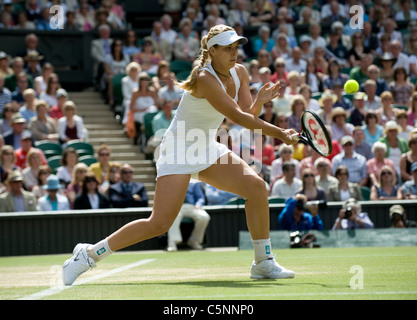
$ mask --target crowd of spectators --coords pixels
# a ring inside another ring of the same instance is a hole
[[[163,131],[170,125],[183,92],[176,86],[177,74],[169,70],[173,61],[183,61],[191,66],[200,50],[200,40],[213,25],[223,23],[233,26],[239,34],[245,36],[247,30],[256,28],[258,34],[248,37],[250,42],[239,48],[238,61],[247,67],[250,78],[250,90],[254,97],[262,84],[280,81],[281,95],[263,107],[261,118],[280,127],[300,129],[299,117],[306,108],[316,110],[332,135],[333,153],[325,159],[302,143],[289,147],[277,139],[265,135],[262,139],[263,159],[256,159],[252,140],[240,143],[237,151],[235,142],[245,140],[235,136],[237,131],[242,134],[246,131],[226,118],[222,126],[226,132],[235,132],[226,140],[229,147],[252,165],[261,162],[263,175],[271,196],[292,199],[298,194],[304,194],[308,200],[346,201],[352,198],[363,200],[364,190],[368,190],[371,200],[417,199],[417,85],[417,2],[410,0],[387,1],[257,0],[159,1],[166,12],[153,22],[151,34],[139,39],[127,20],[122,1],[61,0],[49,1],[28,0],[24,1],[3,1],[0,29],[48,30],[48,7],[56,4],[65,7],[65,30],[96,31],[99,37],[91,42],[91,54],[94,64],[94,85],[106,95],[108,105],[116,104],[112,79],[121,75],[123,117],[122,122],[134,143],[149,152],[156,151]],[[6,131],[20,136],[30,130],[32,139],[50,139],[65,144],[70,138],[87,139],[88,135],[82,125],[82,119],[76,115],[76,105],[69,100],[68,93],[60,86],[58,77],[44,54],[36,50],[36,35],[29,34],[21,55],[11,58],[4,52],[0,52],[0,106],[3,116],[0,125],[0,133],[18,149],[21,139],[10,139]],[[95,174],[96,181],[88,180],[94,188],[83,188],[82,178],[72,177],[70,184],[87,195],[92,190],[106,190],[110,206],[115,206],[115,191],[111,192],[110,171],[114,169],[108,161],[104,178]],[[349,11],[353,5],[361,7],[364,29],[354,29],[350,20],[359,11]],[[342,87],[349,78],[359,81],[360,91],[353,95],[346,95]],[[7,147],[0,160],[7,174],[14,167],[6,157]],[[151,136],[145,135],[147,114],[156,115],[151,122]],[[113,38],[113,30],[126,30],[125,39]],[[44,162],[37,160],[27,165],[37,172]],[[217,199],[213,202],[225,204],[234,195],[222,195],[222,202]],[[204,184],[202,190],[221,195]],[[133,170],[123,167],[121,176]],[[147,201],[146,194],[140,194],[141,202]],[[77,202],[74,194],[69,206]],[[307,30],[301,35],[295,30]]]

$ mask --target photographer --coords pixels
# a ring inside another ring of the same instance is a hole
[[[417,227],[417,223],[416,221],[408,220],[404,208],[400,205],[392,205],[389,210],[389,215],[392,229],[393,228],[413,228]]]
[[[361,207],[355,198],[350,198],[343,203],[343,208],[339,212],[339,216],[336,220],[332,230],[361,229],[369,229],[374,227],[373,222],[369,218],[366,212],[361,212]]]
[[[304,194],[296,194],[295,196],[290,198],[286,201],[286,205],[282,211],[278,218],[278,222],[281,230],[295,231],[296,230],[300,231],[313,230],[324,230],[323,224],[318,214],[319,206],[318,204],[308,203],[307,198]]]

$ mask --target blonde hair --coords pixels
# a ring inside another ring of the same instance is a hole
[[[184,81],[179,83],[178,86],[182,89],[188,91],[195,91],[197,86],[197,79],[200,69],[204,67],[210,59],[210,55],[207,46],[207,42],[213,37],[225,31],[234,30],[232,27],[220,24],[213,27],[209,30],[208,34],[201,39],[201,47],[199,56],[196,61],[196,65],[191,72],[190,76]],[[213,46],[216,47],[216,45]]]

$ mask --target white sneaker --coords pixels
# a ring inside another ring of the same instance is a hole
[[[281,266],[273,259],[267,259],[269,260],[264,260],[257,264],[253,261],[251,268],[251,274],[250,279],[275,279],[294,278],[295,272],[287,269]]]
[[[197,241],[193,240],[188,239],[190,240],[187,241],[187,245],[191,247],[192,249],[197,250],[202,250],[203,248]]]
[[[167,251],[169,252],[173,252],[178,250],[175,242],[170,242],[169,244],[168,242]]]
[[[96,263],[92,258],[88,256],[87,249],[90,244],[83,244],[79,243],[81,244],[77,244],[73,251],[73,255],[70,259],[66,260],[63,266],[62,274],[62,278],[65,285],[70,285],[83,273],[92,268],[96,267]]]

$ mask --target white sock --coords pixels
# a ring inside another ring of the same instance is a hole
[[[259,239],[257,240],[253,240],[253,244],[255,257],[255,262],[256,264],[264,260],[270,259],[274,259],[272,252],[270,239]]]
[[[112,250],[110,248],[108,244],[107,238],[91,246],[93,247],[88,248],[88,252],[89,256],[95,260],[95,262],[97,262],[103,259],[112,254]]]

